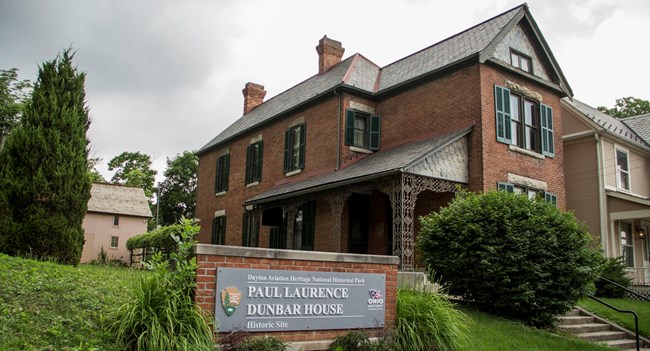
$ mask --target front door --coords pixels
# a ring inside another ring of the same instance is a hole
[[[370,205],[369,196],[358,194],[352,194],[349,199],[349,231],[348,244],[349,242],[348,252],[351,253],[368,254],[368,249],[369,216],[369,207]]]

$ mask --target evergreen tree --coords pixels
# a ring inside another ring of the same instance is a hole
[[[88,175],[88,141],[86,133],[90,124],[84,90],[85,74],[74,67],[72,61],[74,54],[68,49],[52,61],[42,64],[30,99],[25,106],[22,123],[10,134],[0,156],[0,252],[17,255],[56,260],[62,263],[77,264],[80,259],[84,238],[82,224],[87,208],[91,184]]]
[[[194,151],[185,151],[172,159],[167,158],[167,167],[164,173],[165,179],[160,185],[160,198],[156,200],[159,201],[159,217],[162,225],[169,225],[177,223],[182,218],[193,218],[195,213],[198,164],[198,159]]]

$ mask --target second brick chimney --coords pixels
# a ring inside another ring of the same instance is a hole
[[[262,103],[267,92],[264,90],[264,86],[255,83],[249,82],[245,84],[245,88],[242,91],[244,98],[244,109],[243,111],[244,115],[248,114],[249,112]]]
[[[319,55],[319,70],[318,74],[320,75],[324,73],[331,67],[335,65],[340,62],[345,50],[342,46],[341,42],[328,38],[326,35],[321,39],[320,38],[319,44],[316,48]]]

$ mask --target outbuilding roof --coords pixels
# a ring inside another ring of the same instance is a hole
[[[88,202],[88,212],[92,212],[135,216],[148,218],[153,217],[147,199],[142,188],[121,185],[100,183],[93,183],[91,189],[91,196]]]

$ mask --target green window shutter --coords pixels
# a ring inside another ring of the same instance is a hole
[[[370,150],[376,151],[380,149],[381,139],[381,116],[377,115],[370,115]]]
[[[218,218],[220,217],[214,217],[212,220],[212,227],[211,240],[211,244],[218,244],[218,234],[219,230],[218,225],[219,227]]]
[[[229,174],[230,154],[226,154],[225,156],[224,154],[224,168],[222,184],[223,184],[221,191],[227,191],[228,189]]]
[[[306,138],[306,126],[304,123],[300,125],[300,132],[299,130],[300,136],[299,157],[298,166],[297,164],[297,169],[303,169],[305,164],[305,160]]]
[[[285,131],[284,159],[284,172],[286,173],[291,171],[291,138],[291,128],[290,128]]]
[[[495,86],[495,101],[496,123],[496,133],[497,141],[509,144],[512,144],[511,122],[510,99],[510,91],[506,88],[496,85]]]
[[[498,190],[503,191],[509,192],[510,193],[514,193],[514,184],[505,182],[498,182]]]
[[[247,247],[245,246],[250,246],[248,245],[249,239],[249,233],[250,225],[249,227],[250,216],[248,212],[244,212],[243,214],[242,221],[242,246]]]
[[[315,201],[311,201],[303,206],[303,221],[301,249],[302,250],[312,251],[314,248],[315,224]]]
[[[251,153],[252,151],[252,146],[254,145],[249,145],[246,150],[246,162],[245,179],[245,183],[248,184],[252,182],[251,171],[252,166],[252,162],[253,162]]]
[[[261,182],[262,178],[263,155],[263,142],[261,141],[260,140],[257,157],[256,163],[257,161],[257,173],[255,176],[255,180],[253,181]]]
[[[544,197],[545,195],[545,201],[554,205],[557,206],[557,196],[555,193],[545,192]]]
[[[348,109],[346,110],[345,133],[345,145],[354,145],[354,126],[355,114],[354,110]]]
[[[542,154],[549,157],[554,157],[554,143],[553,120],[553,115],[551,107],[540,103],[541,134],[542,146]]]
[[[216,164],[215,175],[214,192],[217,193],[221,192],[220,187],[221,189],[221,167],[222,159],[218,157]]]

